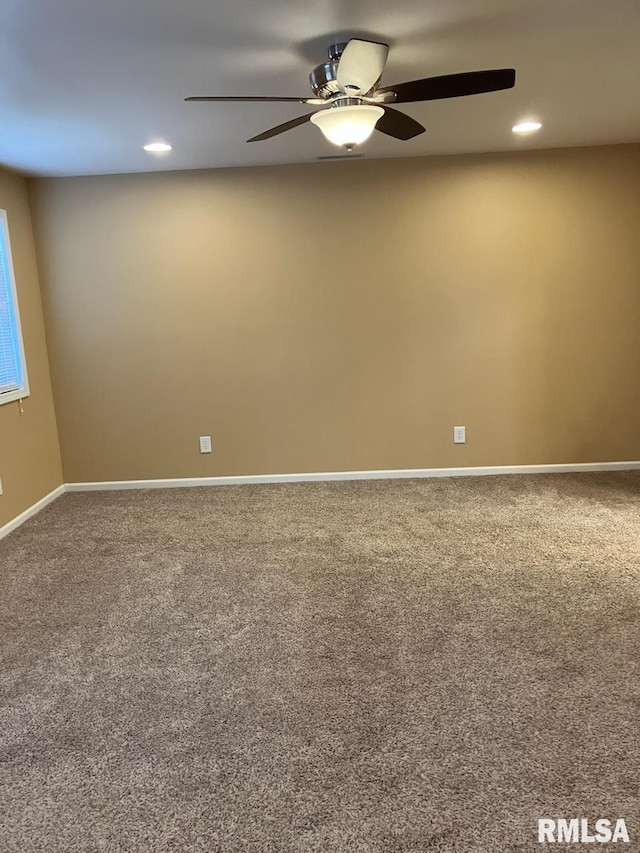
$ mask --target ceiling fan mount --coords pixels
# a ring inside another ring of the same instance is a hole
[[[237,102],[298,102],[321,108],[317,112],[309,113],[279,125],[251,138],[248,142],[266,140],[310,121],[318,126],[328,140],[349,150],[367,139],[374,129],[405,142],[425,132],[425,127],[408,115],[397,110],[389,105],[459,97],[508,89],[514,87],[516,74],[515,69],[496,69],[426,78],[380,88],[380,83],[390,47],[386,44],[354,38],[347,42],[334,43],[328,49],[328,60],[312,69],[309,80],[313,97],[294,97],[242,96],[238,97],[210,96],[188,97],[187,101]]]
[[[328,49],[328,56],[331,61],[338,62],[342,55],[348,43],[349,42],[340,42],[338,43],[333,43]]]

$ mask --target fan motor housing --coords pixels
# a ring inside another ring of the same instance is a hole
[[[331,45],[328,49],[328,61],[317,66],[312,70],[309,76],[310,85],[315,94],[319,97],[328,98],[340,91],[337,84],[338,65],[343,52],[347,45],[347,42],[339,42]]]
[[[315,67],[311,72],[309,76],[310,85],[317,97],[328,98],[340,91],[337,82],[337,78],[338,60],[332,61],[331,60]]]

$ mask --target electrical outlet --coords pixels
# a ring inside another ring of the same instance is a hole
[[[2,481],[0,478],[0,495],[2,495],[3,494]]]
[[[199,439],[200,449],[200,453],[204,454],[208,453],[212,453],[212,443],[211,436],[200,436]]]
[[[466,426],[454,426],[453,431],[453,439],[454,443],[458,444],[462,444],[466,443]]]

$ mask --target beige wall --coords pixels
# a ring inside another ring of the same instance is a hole
[[[0,208],[7,210],[10,237],[31,395],[23,403],[24,413],[21,415],[18,403],[0,405],[0,474],[4,493],[0,497],[0,528],[62,483],[62,473],[55,416],[53,403],[31,222],[25,180],[0,168]]]
[[[32,186],[65,476],[70,481],[390,468],[627,460],[640,458],[640,252],[640,145],[513,154],[343,163],[255,169],[38,180]],[[452,426],[467,425],[467,446],[452,445]],[[198,435],[213,435],[214,454],[198,454]]]

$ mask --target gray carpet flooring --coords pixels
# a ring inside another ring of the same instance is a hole
[[[0,849],[5,853],[213,853],[219,851],[399,853],[536,851],[538,817],[625,818],[633,842],[624,849],[640,850],[639,798],[640,764],[640,476],[633,473],[258,486],[66,495],[0,543],[2,670],[0,720]]]

